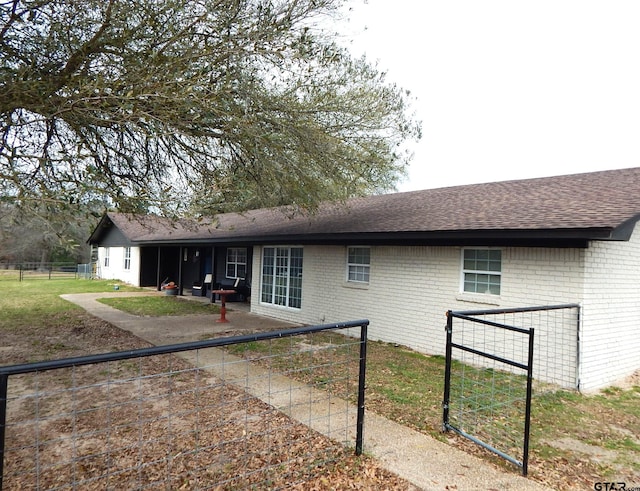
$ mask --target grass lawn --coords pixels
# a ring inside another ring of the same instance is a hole
[[[113,280],[48,279],[26,279],[21,282],[16,280],[17,272],[0,272],[0,287],[2,291],[0,298],[0,329],[17,330],[40,325],[44,322],[63,322],[84,310],[62,299],[58,295],[69,293],[113,292],[116,284],[121,291],[139,291],[140,289],[127,286]]]
[[[594,395],[584,395],[569,391],[560,391],[533,398],[529,476],[555,489],[593,489],[595,483],[601,481],[625,482],[627,487],[640,486],[640,384],[623,388],[611,388]],[[518,472],[515,468],[463,439],[440,432],[441,424],[444,371],[444,357],[426,356],[405,348],[378,342],[370,342],[368,347],[367,368],[367,409],[479,455],[514,472]],[[69,323],[87,322],[81,309],[59,298],[62,293],[113,291],[114,281],[78,280],[35,280],[19,282],[12,278],[4,278],[0,273],[0,285],[4,294],[0,297],[0,346],[11,345],[10,335],[32,344],[29,348],[29,360],[69,356],[68,346],[73,344],[72,340],[58,339],[57,344],[43,344],[47,329]],[[180,301],[171,297],[146,297],[154,300],[127,299],[113,305],[141,315],[171,315],[175,313],[197,313],[200,308],[210,308],[207,304]],[[243,347],[241,354],[251,355],[251,350],[260,350],[260,346],[256,343]],[[305,377],[324,377],[319,370]],[[121,285],[121,291],[138,290]],[[106,344],[103,349],[118,347]]]
[[[100,299],[97,301],[134,315],[145,316],[168,316],[198,314],[205,314],[218,313],[220,308],[217,304],[190,301],[176,296],[147,296],[143,297],[125,297],[121,298],[113,297]]]

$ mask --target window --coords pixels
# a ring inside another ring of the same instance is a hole
[[[226,277],[231,279],[242,278],[246,278],[247,262],[247,248],[227,248],[226,269]]]
[[[104,252],[104,267],[109,267],[109,257],[110,251],[109,247],[105,247]]]
[[[130,270],[131,268],[131,247],[125,247],[124,250],[124,270]]]
[[[365,283],[369,283],[370,271],[370,249],[367,247],[349,247],[347,257],[347,281],[352,282]]]
[[[299,247],[264,247],[263,252],[261,287],[261,302],[301,309],[303,258],[303,249]]]
[[[501,250],[491,249],[463,249],[463,291],[465,292],[500,295],[501,275]]]

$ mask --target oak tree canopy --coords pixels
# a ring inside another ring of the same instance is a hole
[[[99,201],[124,211],[156,210],[166,214],[206,214],[284,204],[311,209],[321,200],[335,200],[392,189],[411,156],[402,143],[420,137],[420,127],[409,111],[410,94],[385,80],[385,75],[364,58],[353,58],[331,31],[331,18],[342,10],[343,0],[0,0],[0,198],[13,206],[59,212]]]

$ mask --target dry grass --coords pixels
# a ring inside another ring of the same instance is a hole
[[[4,489],[50,489],[72,485],[91,490],[117,487],[121,489],[161,488],[170,489],[410,489],[410,485],[382,468],[372,458],[355,456],[352,451],[297,422],[262,402],[173,356],[160,356],[137,361],[120,362],[109,366],[91,366],[16,377],[11,382],[12,393],[32,394],[36,385],[40,394],[37,400],[30,397],[15,398],[10,405],[6,441],[10,443],[6,454]],[[72,379],[82,381],[83,386],[69,392],[67,387]],[[136,339],[130,339],[132,346],[140,345]]]

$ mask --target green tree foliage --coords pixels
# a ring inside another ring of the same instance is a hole
[[[351,196],[392,189],[410,157],[402,143],[420,136],[419,125],[408,112],[409,94],[385,81],[384,75],[364,59],[353,59],[322,26],[331,26],[329,19],[340,11],[343,0],[0,0],[0,198],[19,207],[41,207],[43,202],[65,210],[99,198],[124,211],[159,210],[164,213],[184,213],[187,208],[203,214],[285,204],[311,209],[322,199],[341,200]]]

